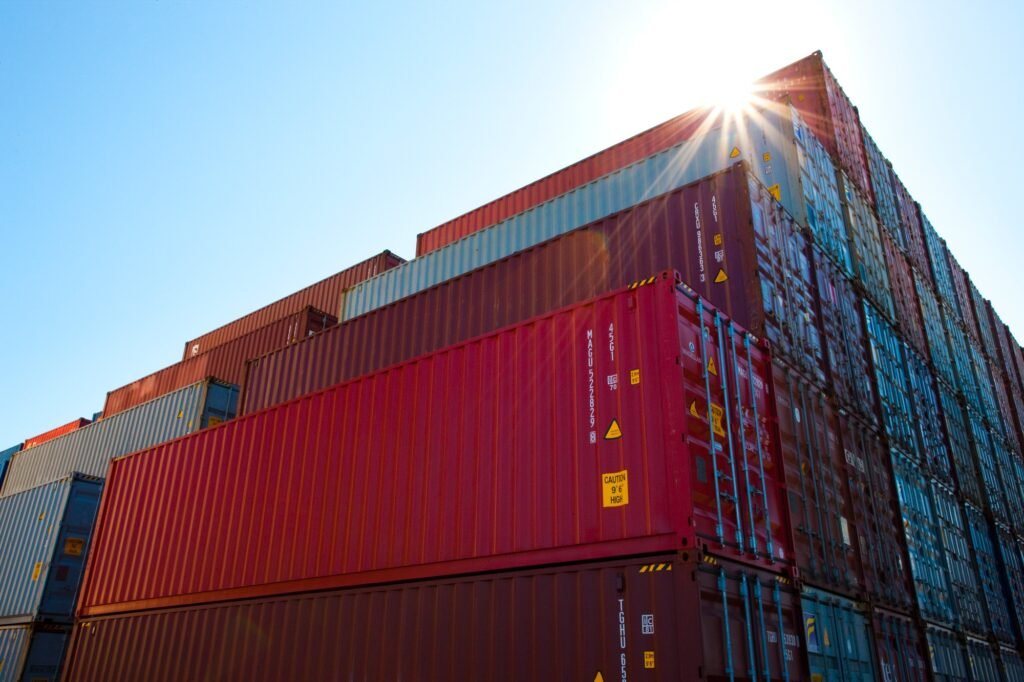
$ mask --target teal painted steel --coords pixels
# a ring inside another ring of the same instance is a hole
[[[21,623],[40,621],[70,622],[74,613],[74,608],[100,498],[101,486],[99,479],[75,475],[68,478],[0,499],[0,624]]]
[[[13,455],[22,449],[22,444],[20,443],[16,445],[0,452],[0,484],[1,486],[5,477],[9,462]]]
[[[875,679],[873,657],[865,606],[827,592],[805,587],[800,595],[807,656],[812,679],[841,680],[847,682],[867,682]]]
[[[918,301],[920,305],[925,334],[931,360],[938,376],[950,386],[956,386],[957,378],[949,345],[946,335],[945,324],[938,300],[931,285],[916,269],[913,274]]]
[[[904,345],[893,329],[866,300],[863,307],[875,378],[875,384],[880,403],[881,417],[891,444],[917,462],[918,456],[911,393],[908,387],[903,357]]]
[[[237,408],[238,389],[212,380],[205,380],[143,404],[17,454],[12,458],[0,497],[6,496],[61,479],[75,472],[103,478],[111,459],[191,433],[210,424],[232,418]]]
[[[951,626],[956,624],[944,547],[942,542],[941,529],[932,499],[930,482],[924,472],[909,459],[894,451],[892,455],[892,464],[897,486],[899,504],[903,520],[904,534],[908,550],[918,606],[923,617],[932,622]]]
[[[1008,524],[1010,523],[1010,511],[1008,507],[999,468],[999,462],[993,442],[992,435],[984,424],[977,412],[969,409],[967,412],[969,425],[969,432],[977,463],[986,508],[990,511],[996,520]]]
[[[1008,682],[1024,682],[1024,661],[1019,653],[1002,645],[998,650],[999,660],[1003,677]]]
[[[967,637],[967,648],[970,671],[970,679],[975,682],[1003,682],[995,651],[990,643]]]
[[[919,457],[918,461],[930,475],[949,486],[953,487],[953,477],[950,456],[942,426],[935,384],[927,363],[908,344],[904,344],[903,353],[913,412],[913,422],[915,427]]]
[[[1024,632],[1024,555],[1022,555],[1020,542],[1009,528],[996,523],[995,528],[995,544],[999,554],[1000,568],[1003,584],[1015,629],[1019,638]]]
[[[987,358],[998,363],[999,357],[998,342],[988,312],[988,304],[972,280],[969,284],[970,293],[973,304],[972,312],[975,317],[980,333],[981,349]]]
[[[981,587],[985,600],[986,610],[991,634],[1001,641],[1011,643],[1015,642],[1015,631],[1011,613],[1007,603],[1007,595],[1003,587],[998,564],[997,550],[993,540],[990,524],[981,511],[968,504],[963,506]]]
[[[931,670],[936,682],[969,682],[970,678],[968,668],[965,645],[953,631],[930,625],[926,627],[926,640],[928,645]]]
[[[968,349],[971,359],[977,394],[976,405],[981,411],[987,423],[1001,436],[1006,436],[1006,430],[993,386],[988,364],[984,356],[972,341],[968,339]]]
[[[984,596],[981,590],[969,537],[969,533],[960,503],[951,489],[932,481],[930,486],[931,498],[939,528],[951,589],[950,593],[958,625],[961,630],[986,637],[990,629],[986,614]]]
[[[14,682],[19,679],[27,655],[32,632],[30,626],[22,625],[16,626],[0,627],[0,682]]]
[[[866,295],[883,313],[888,321],[896,321],[895,305],[878,224],[870,206],[845,175],[840,171],[839,176],[841,193],[843,200],[844,215],[855,278],[863,289]]]
[[[978,389],[978,385],[974,375],[974,367],[967,335],[947,310],[943,310],[944,321],[948,339],[954,362],[956,381],[954,385],[972,408],[978,410],[983,410]]]
[[[906,242],[900,220],[896,198],[894,192],[888,164],[877,145],[862,126],[862,137],[867,158],[872,191],[874,198],[875,208],[880,221],[880,225],[890,233],[900,249],[906,250]]]
[[[931,275],[931,279],[942,302],[959,317],[960,313],[959,306],[946,254],[947,247],[923,212],[919,211],[919,215],[923,230]]]
[[[974,458],[970,433],[971,428],[965,408],[950,388],[940,382],[938,386],[938,393],[947,445],[948,445],[957,486],[957,492],[966,500],[979,507],[983,506],[985,499],[977,465]]]
[[[345,321],[564,233],[717,172],[742,159],[747,160],[756,177],[773,192],[796,219],[817,234],[836,235],[827,241],[848,270],[848,255],[844,257],[845,234],[838,205],[832,205],[830,169],[800,169],[799,165],[828,161],[819,143],[804,129],[793,107],[773,105],[739,120],[738,125],[720,121],[707,132],[598,179],[360,283],[346,293],[341,319]]]
[[[13,626],[0,627],[0,682],[55,682],[59,679],[63,656],[70,634],[69,626],[45,626],[17,625]]]

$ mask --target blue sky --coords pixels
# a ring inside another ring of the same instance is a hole
[[[102,408],[106,392],[178,360],[186,340],[385,248],[411,258],[416,234],[700,103],[720,79],[753,79],[820,48],[876,140],[985,295],[991,299],[1020,338],[1024,338],[1024,305],[1015,279],[1021,267],[1018,167],[1024,154],[1019,116],[1024,100],[1021,2],[842,2],[706,3],[634,0],[630,2],[399,3],[0,3],[0,234],[3,240],[0,303],[6,333],[0,335],[0,447]]]

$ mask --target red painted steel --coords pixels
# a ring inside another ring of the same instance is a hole
[[[345,290],[386,270],[405,262],[402,258],[389,251],[385,251],[364,261],[258,309],[186,343],[182,359],[186,360],[250,333],[310,307],[325,311],[337,316],[340,312]]]
[[[847,462],[839,437],[838,415],[825,391],[777,358],[773,363],[774,378],[773,389],[779,432],[777,436],[783,457],[793,532],[796,564],[803,582],[857,598],[864,594],[858,531],[848,484]]]
[[[898,511],[897,492],[890,472],[889,453],[877,429],[845,410],[838,410],[840,440],[847,465],[847,471],[859,547],[864,548],[862,566],[865,588],[868,596],[873,602],[907,612],[914,606],[910,563],[905,554],[902,521]]]
[[[396,576],[432,575],[461,561],[492,569],[675,548],[701,548],[753,564],[787,572],[792,551],[781,466],[770,432],[774,416],[769,403],[770,359],[756,341],[747,349],[717,312],[703,308],[704,338],[697,320],[700,306],[665,273],[654,284],[605,296],[112,462],[80,601],[83,615],[336,587],[362,572],[392,570]]]
[[[968,273],[962,268],[950,249],[946,247],[946,253],[959,309],[961,325],[969,334],[971,343],[980,348],[981,335],[973,309],[973,302],[970,291],[971,284]]]
[[[385,585],[206,606],[87,619],[77,623],[65,665],[64,680],[178,681],[183,680],[483,680],[502,682],[635,679],[673,681],[728,680],[728,671],[756,670],[772,680],[809,680],[803,661],[799,596],[791,585],[772,574],[724,562],[702,563],[663,554],[633,559]]]
[[[874,201],[861,134],[861,125],[857,112],[825,63],[820,52],[815,52],[807,57],[767,76],[758,82],[758,89],[769,97],[786,93],[816,136],[847,173],[872,205]]]
[[[929,354],[923,319],[912,272],[912,267],[904,254],[897,246],[887,231],[881,231],[881,239],[885,255],[887,268],[895,306],[897,326],[903,338],[920,353],[927,358]]]
[[[993,393],[1004,425],[1005,425],[1004,434],[1013,450],[1017,453],[1024,453],[1024,411],[1024,401],[1021,401],[1017,395],[1013,394],[1004,372],[993,363],[989,363],[989,368],[992,378]]]
[[[930,679],[928,660],[926,656],[926,642],[922,639],[917,624],[911,619],[903,615],[880,609],[874,609],[872,616],[872,631],[878,667],[878,679],[893,682],[924,682]]]
[[[1016,360],[1015,351],[1018,347],[1009,329],[995,310],[990,301],[986,301],[987,313],[992,323],[994,332],[996,337],[999,363],[1004,370],[1011,392],[1018,394],[1024,394],[1024,376],[1019,371]]]
[[[417,236],[416,256],[421,256],[583,185],[614,171],[722,125],[725,119],[711,108],[701,108],[684,113],[543,178]]]
[[[240,414],[247,414],[287,400],[611,290],[663,270],[679,270],[684,281],[746,329],[770,341],[775,352],[808,371],[819,384],[826,377],[805,237],[768,192],[740,165],[634,207],[344,323],[296,345],[290,346],[249,363]]]
[[[41,434],[25,440],[23,445],[23,449],[27,449],[41,444],[70,432],[74,431],[91,423],[91,419],[79,418],[78,419],[45,432]]]
[[[913,266],[923,273],[930,273],[929,260],[924,239],[924,231],[921,222],[919,205],[915,202],[905,186],[890,165],[890,173],[906,244],[906,249],[908,257]]]
[[[120,388],[108,392],[103,412],[105,418],[113,415],[206,378],[213,377],[230,384],[241,384],[244,378],[246,361],[272,350],[303,339],[336,323],[336,318],[315,308],[308,307],[254,331],[218,346],[207,352],[172,365]]]

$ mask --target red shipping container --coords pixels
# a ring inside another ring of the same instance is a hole
[[[178,681],[183,680],[452,680],[525,681],[628,679],[687,681],[728,680],[731,671],[756,670],[767,679],[797,681],[809,679],[802,661],[800,598],[789,582],[773,574],[721,561],[693,562],[671,553],[641,558],[375,586],[351,587],[345,590],[86,619],[77,623],[65,665],[64,680]]]
[[[780,571],[789,571],[792,544],[769,398],[770,360],[765,349],[664,274],[652,285],[610,294],[112,462],[80,600],[81,616],[338,587],[363,574],[405,579],[633,554],[697,548]]]
[[[986,311],[992,326],[996,341],[998,363],[1003,369],[1011,391],[1017,393],[1024,393],[1024,385],[1017,369],[1013,349],[1017,346],[1007,326],[1006,326],[990,301],[986,301]]]
[[[28,439],[24,441],[23,449],[27,449],[41,444],[70,432],[74,431],[91,423],[91,419],[79,418],[75,420]]]
[[[910,563],[905,555],[902,518],[898,512],[898,498],[890,468],[889,453],[877,429],[845,410],[839,410],[839,434],[847,465],[847,471],[859,547],[863,548],[862,567],[866,592],[871,601],[908,613],[914,604]]]
[[[925,656],[925,643],[916,623],[908,617],[880,609],[875,609],[872,615],[872,629],[879,670],[879,679],[889,682],[924,682],[930,678],[928,660]]]
[[[904,235],[908,257],[913,266],[923,273],[931,273],[925,242],[925,238],[920,216],[920,208],[898,176],[892,169],[890,163],[890,174]]]
[[[773,363],[774,376],[773,387],[779,431],[778,435],[784,464],[794,541],[795,559],[801,580],[806,583],[858,598],[865,593],[857,528],[849,489],[846,459],[839,437],[838,415],[826,393],[798,372],[776,359]]]
[[[230,384],[240,385],[244,379],[246,361],[272,350],[301,340],[338,322],[333,316],[308,306],[299,312],[290,315],[259,329],[220,345],[207,352],[180,362],[117,389],[108,392],[103,412],[105,419],[113,415],[206,378],[213,377]]]
[[[960,322],[961,326],[970,335],[972,345],[980,347],[980,333],[973,312],[973,302],[971,298],[969,277],[947,246],[946,253],[960,314],[956,317]]]
[[[881,239],[885,254],[887,268],[895,306],[897,327],[903,339],[925,357],[930,357],[925,332],[924,322],[919,304],[911,266],[903,252],[898,248],[890,235],[886,231],[881,231]]]
[[[1009,388],[1009,383],[1003,371],[993,363],[989,363],[989,368],[992,378],[993,393],[1003,422],[1005,426],[1003,431],[1012,449],[1019,454],[1024,452],[1024,436],[1022,436],[1022,424],[1024,424],[1024,401],[1020,400],[1018,396],[1013,394]]]
[[[359,283],[406,261],[388,250],[377,255],[276,301],[186,343],[182,359],[186,360],[269,325],[289,316],[300,312],[308,306],[336,315],[340,313],[344,292]]]
[[[762,185],[746,172],[745,163],[643,203],[346,322],[298,344],[249,362],[240,414],[246,414],[334,384],[612,290],[659,271],[676,269],[688,284],[742,326],[770,342],[775,354],[784,356],[823,383],[825,375],[811,275],[804,235]]]
[[[767,96],[789,94],[792,102],[814,133],[872,205],[874,201],[861,134],[861,125],[857,112],[825,63],[820,51],[758,80],[758,88]]]

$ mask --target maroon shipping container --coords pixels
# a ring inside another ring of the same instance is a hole
[[[794,105],[817,137],[873,205],[874,201],[861,133],[861,125],[857,112],[825,63],[820,51],[806,57],[760,80],[757,86],[768,96],[788,93]]]
[[[911,265],[902,251],[898,248],[890,235],[882,230],[881,237],[895,306],[897,326],[903,339],[926,358],[930,356],[926,336],[924,322],[919,304]]]
[[[905,246],[909,260],[914,267],[923,273],[929,273],[930,269],[924,233],[921,222],[919,205],[915,202],[906,187],[892,169],[890,163],[890,176],[893,183],[893,187],[904,236]]]
[[[858,547],[863,548],[862,563],[865,589],[871,601],[908,613],[914,603],[910,565],[905,555],[902,518],[898,511],[897,493],[890,469],[889,452],[877,430],[862,419],[845,410],[838,410],[839,433],[846,463],[855,524],[858,532]]]
[[[82,616],[337,587],[359,580],[403,579],[625,555],[639,552],[697,548],[787,573],[793,548],[769,398],[770,360],[764,348],[663,273],[654,284],[610,294],[112,462],[80,600]]]
[[[316,283],[291,294],[186,343],[182,360],[188,359],[257,330],[310,307],[326,311],[333,315],[340,313],[344,292],[359,283],[406,261],[388,250]]]
[[[973,312],[973,302],[970,295],[970,283],[969,276],[956,259],[951,250],[946,247],[946,254],[957,299],[960,314],[958,318],[962,326],[970,336],[972,345],[980,345],[980,333]]]
[[[91,420],[83,418],[78,419],[45,432],[41,434],[25,440],[23,445],[23,449],[27,449],[41,444],[90,424]]]
[[[816,245],[810,249],[817,286],[818,315],[821,325],[822,339],[829,370],[829,386],[839,405],[850,409],[869,421],[876,421],[874,389],[868,356],[869,348],[861,310],[861,300],[852,283],[843,273]]]
[[[807,371],[819,384],[826,380],[805,237],[768,191],[747,172],[743,163],[727,170],[643,203],[346,322],[312,338],[249,363],[240,413],[244,415],[337,383],[618,288],[658,271],[673,269],[680,272],[684,281],[742,326],[770,342],[774,352]]]
[[[875,609],[872,615],[872,630],[879,669],[879,679],[888,682],[924,682],[929,679],[929,668],[926,656],[926,643],[923,639],[916,623],[911,619],[901,615],[880,609]]]
[[[1015,395],[1010,392],[1008,380],[1002,370],[992,362],[989,367],[992,379],[993,392],[1004,426],[1004,434],[1013,450],[1018,453],[1024,452],[1024,435],[1022,435],[1022,424],[1024,424],[1024,403]]]
[[[720,126],[725,120],[721,114],[710,108],[702,108],[684,113],[506,195],[417,236],[416,255],[421,256],[547,201],[640,160]]]
[[[226,383],[240,385],[244,379],[247,360],[288,344],[301,340],[336,323],[336,317],[310,307],[301,310],[259,329],[215,347],[209,351],[172,365],[120,388],[108,392],[103,412],[105,418],[127,410],[137,405],[209,377],[214,377]]]
[[[743,679],[754,669],[765,679],[797,681],[809,679],[803,661],[799,596],[785,578],[721,561],[695,562],[670,553],[632,559],[353,588],[344,590],[88,619],[77,623],[65,665],[64,680],[174,681],[187,680],[478,680],[518,682],[564,680],[660,680],[683,681]]]
[[[1018,371],[1014,351],[1017,346],[1007,326],[1006,326],[990,301],[986,301],[987,313],[992,324],[997,344],[999,365],[1004,369],[1006,377],[1010,385],[1011,392],[1024,395],[1024,382]]]
[[[839,439],[838,416],[825,392],[798,372],[776,359],[773,363],[774,376],[773,387],[779,432],[778,437],[784,462],[796,562],[801,580],[809,584],[856,597],[864,593],[860,549],[857,545],[858,532],[849,490],[845,454]]]

